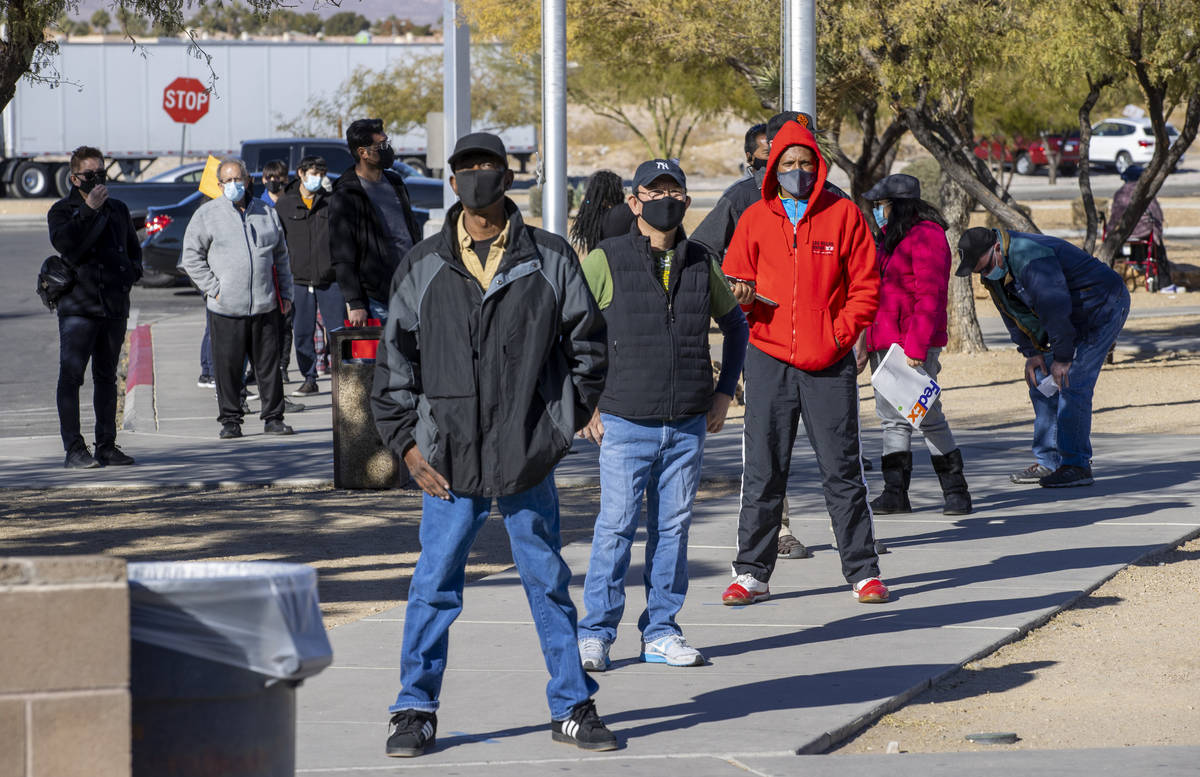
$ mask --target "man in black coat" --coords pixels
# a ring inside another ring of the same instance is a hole
[[[331,251],[339,285],[349,309],[347,318],[352,326],[364,326],[369,318],[387,319],[390,284],[394,270],[409,249],[421,240],[421,236],[402,177],[391,169],[395,156],[380,119],[360,119],[351,123],[346,132],[350,153],[356,158],[356,165],[343,173],[334,185],[330,217]]]
[[[276,210],[285,231],[293,275],[294,330],[297,365],[304,378],[302,386],[295,391],[295,395],[317,394],[317,363],[314,341],[319,308],[327,332],[341,329],[346,315],[346,305],[331,261],[330,238],[330,198],[324,188],[328,166],[322,157],[310,156],[300,160],[296,179],[287,186],[276,203]]]
[[[48,213],[49,241],[74,270],[75,282],[57,303],[60,339],[60,366],[56,396],[62,441],[66,452],[65,468],[91,468],[108,465],[131,465],[135,461],[116,446],[117,367],[125,335],[131,286],[142,277],[141,249],[126,204],[108,197],[103,152],[88,145],[74,149],[70,161],[71,194],[54,204]],[[92,364],[95,423],[95,456],[91,454],[80,431],[79,392],[89,360]]]

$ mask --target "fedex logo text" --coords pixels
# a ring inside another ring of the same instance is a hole
[[[940,387],[931,379],[916,402],[910,410],[908,420],[915,425],[924,417],[932,403],[935,402],[940,394]]]

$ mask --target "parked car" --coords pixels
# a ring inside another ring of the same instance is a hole
[[[1089,161],[1095,165],[1112,165],[1118,173],[1123,173],[1131,164],[1147,164],[1153,157],[1156,143],[1151,119],[1110,118],[1093,125],[1089,151]],[[1166,129],[1170,144],[1174,143],[1179,133],[1174,126],[1167,124]]]
[[[1044,141],[1041,137],[1027,139],[1019,136],[1006,143],[996,139],[982,138],[976,143],[974,153],[979,159],[998,161],[1013,168],[1018,175],[1032,175],[1050,164],[1047,152],[1059,151],[1060,156],[1058,164],[1060,172],[1068,174],[1074,170],[1079,160],[1078,132],[1074,132],[1074,141],[1071,134],[1059,133],[1047,135]]]
[[[180,201],[166,207],[149,207],[144,224],[142,285],[150,287],[168,286],[187,283],[187,276],[179,266],[183,239],[192,214],[210,198],[194,188],[198,183],[198,178],[192,191]],[[442,180],[418,176],[413,168],[398,162],[397,171],[404,175],[418,224],[422,227],[428,219],[430,209],[442,208]],[[254,196],[262,196],[261,172],[252,173]],[[339,174],[331,172],[330,177],[336,179]]]

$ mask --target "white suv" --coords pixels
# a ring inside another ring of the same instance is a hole
[[[1156,141],[1150,119],[1110,118],[1093,125],[1088,158],[1091,164],[1114,165],[1118,173],[1123,173],[1131,164],[1144,164],[1150,161],[1154,153]],[[1179,133],[1175,127],[1167,123],[1166,130],[1170,143],[1174,143]]]

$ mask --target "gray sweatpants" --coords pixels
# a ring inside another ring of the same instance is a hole
[[[888,403],[881,402],[877,394],[875,404],[876,414],[882,423],[883,455],[909,451],[911,447],[911,437],[914,429],[902,414]],[[943,456],[958,448],[943,413],[940,398],[928,410],[920,428],[925,440],[926,446],[932,455]],[[929,348],[923,364],[924,371],[935,381],[940,370],[939,356],[942,348]],[[870,352],[869,358],[872,371],[876,370],[886,354],[886,349]]]

